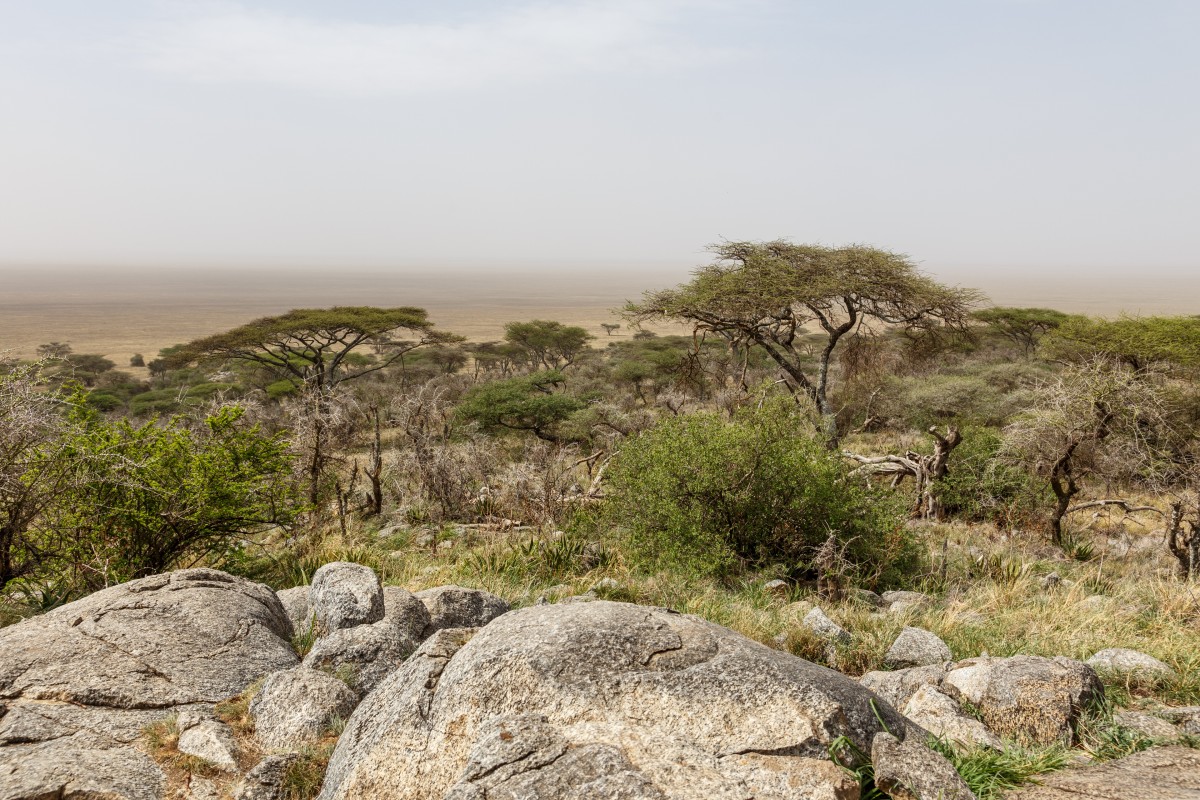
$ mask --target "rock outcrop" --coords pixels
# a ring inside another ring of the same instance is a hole
[[[193,706],[216,703],[237,694],[268,673],[295,666],[299,660],[290,646],[291,623],[274,593],[266,587],[213,570],[192,569],[147,578],[116,586],[0,631],[0,704],[6,709],[0,719],[0,798],[95,797],[147,800],[160,797],[165,783],[161,769],[135,746],[143,728]]]
[[[442,629],[482,627],[509,610],[509,605],[502,599],[486,591],[450,585],[418,592],[415,596],[428,610],[429,621],[423,633],[423,639]]]
[[[255,724],[255,734],[260,743],[268,749],[286,749],[319,738],[335,721],[347,719],[358,703],[358,697],[346,684],[329,674],[301,666],[295,669],[275,673],[266,680],[251,702],[249,710]]]
[[[1041,785],[1008,794],[1009,800],[1082,800],[1181,800],[1200,797],[1200,751],[1183,747],[1164,747],[1151,749],[1120,759],[1096,765],[1045,776],[1040,779]]]
[[[760,645],[715,624],[664,610],[604,601],[536,606],[505,614],[477,632],[443,628],[363,701],[349,721],[334,753],[321,797],[330,800],[370,796],[407,800],[484,798],[505,796],[671,798],[755,797],[759,800],[852,796],[853,782],[827,760],[829,745],[844,735],[866,753],[882,727],[877,713],[898,736],[925,736],[894,710],[841,674]]]
[[[308,593],[309,606],[321,631],[328,632],[380,621],[384,615],[384,599],[381,585],[374,571],[367,567],[349,562],[332,562],[321,567],[314,573]]]
[[[982,657],[959,662],[945,677],[941,686],[956,699],[969,702],[976,707],[988,729],[1004,738],[1030,744],[1047,744],[1057,741],[1073,743],[1075,725],[1084,710],[1103,696],[1103,687],[1094,670],[1081,662],[1063,657],[1014,656],[1007,658]]]

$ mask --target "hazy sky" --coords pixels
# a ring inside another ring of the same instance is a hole
[[[1200,268],[1200,2],[1193,0],[611,0],[597,2],[313,0],[0,0],[0,264],[297,264],[571,267],[601,264],[690,266],[705,261],[704,245],[721,238],[870,243],[909,253],[933,272],[958,277],[1000,268],[1032,273],[1055,265],[1082,276],[1114,271],[1181,277]]]

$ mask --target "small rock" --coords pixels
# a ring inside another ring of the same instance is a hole
[[[786,581],[778,579],[774,579],[763,584],[763,590],[768,594],[780,597],[785,597],[789,594],[790,588]]]
[[[999,750],[1004,750],[1004,742],[979,721],[965,714],[957,701],[933,686],[922,686],[911,698],[903,708],[903,712],[910,720],[936,736],[943,737],[966,746],[984,746]]]
[[[419,647],[419,641],[391,621],[386,619],[378,623],[337,630],[318,640],[303,660],[301,666],[345,677],[350,686],[362,696],[373,690],[376,685],[399,667]]]
[[[382,619],[384,614],[384,599],[379,580],[374,571],[367,567],[347,562],[334,562],[322,566],[314,573],[309,593],[310,605],[320,627],[325,632],[376,622]]]
[[[215,719],[200,719],[185,727],[181,722],[180,727],[181,731],[177,741],[177,749],[182,753],[200,758],[227,772],[234,772],[238,770],[238,760],[239,749],[231,729],[226,724]],[[185,717],[181,713],[180,720]]]
[[[292,753],[267,756],[248,772],[239,783],[234,794],[234,800],[284,800],[286,788],[284,784],[289,768],[300,760],[300,756]]]
[[[616,580],[610,577],[606,577],[596,582],[589,591],[595,592],[600,591],[614,591],[620,588],[620,583]]]
[[[849,644],[851,640],[851,634],[831,619],[818,607],[813,607],[803,619],[802,624],[822,639],[839,644]]]
[[[311,616],[308,596],[309,592],[309,586],[300,586],[275,592],[293,625],[293,634],[301,634],[306,631],[311,623]]]
[[[871,753],[875,784],[895,800],[975,800],[975,796],[948,760],[919,742],[916,736],[910,735],[902,742],[887,732],[876,733],[872,742]]]
[[[1077,608],[1083,611],[1090,612],[1098,612],[1107,610],[1111,602],[1110,598],[1102,595],[1090,595],[1080,600],[1077,604]]]
[[[885,663],[892,668],[904,668],[918,666],[927,666],[944,663],[951,660],[951,651],[944,641],[930,631],[914,627],[905,627],[885,655]]]
[[[927,606],[932,602],[930,597],[922,593],[909,591],[888,591],[881,594],[882,598],[887,604],[888,613],[900,614]]]
[[[1043,590],[1050,590],[1059,587],[1062,582],[1061,576],[1056,572],[1052,572],[1043,577],[1040,583]]]
[[[851,597],[872,608],[880,609],[886,607],[890,604],[882,598],[882,596],[870,590],[862,588],[855,588],[850,593]]]
[[[212,780],[196,775],[190,775],[187,779],[187,786],[182,800],[221,800],[222,795],[220,786]]]
[[[321,737],[336,719],[348,719],[358,702],[358,696],[344,683],[331,675],[301,666],[294,669],[277,672],[268,677],[261,689],[251,702],[249,710],[255,724],[256,737],[266,748],[283,749]]]
[[[920,592],[901,590],[884,591],[881,595],[882,600],[889,604],[897,602],[907,602],[915,604],[926,604],[932,601],[928,595]]]
[[[792,617],[802,619],[815,607],[812,602],[805,600],[798,600],[787,604],[781,610],[782,613]]]
[[[426,607],[430,615],[430,622],[423,634],[424,639],[437,630],[453,628],[475,628],[482,627],[510,609],[503,599],[483,590],[465,588],[451,585],[421,591],[415,595]]]
[[[1107,648],[1097,652],[1085,662],[1095,670],[1123,676],[1128,676],[1159,679],[1168,679],[1175,676],[1175,671],[1165,663],[1153,657],[1135,650],[1123,648]]]
[[[923,686],[940,687],[947,671],[945,665],[933,665],[892,671],[874,671],[863,674],[859,683],[876,694],[890,705],[898,709],[903,708]]]
[[[1200,706],[1190,706],[1188,707],[1179,707],[1166,709],[1156,712],[1156,716],[1161,717],[1179,726],[1186,735],[1200,736]]]
[[[1133,731],[1149,738],[1159,740],[1173,740],[1179,738],[1180,730],[1162,718],[1147,713],[1132,711],[1123,711],[1113,715],[1113,721],[1119,726]]]

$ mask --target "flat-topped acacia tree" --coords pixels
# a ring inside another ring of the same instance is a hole
[[[303,388],[329,391],[342,382],[384,369],[420,346],[462,341],[461,337],[434,329],[424,309],[413,307],[383,308],[359,306],[339,306],[327,309],[295,309],[281,315],[262,318],[225,332],[194,340],[172,351],[167,359],[172,367],[203,360],[230,359],[251,362],[296,380]],[[373,345],[379,354],[367,364],[351,363],[350,353],[364,345]],[[397,338],[396,333],[406,331],[412,338]]]
[[[821,418],[822,429],[830,448],[838,445],[836,414],[828,399],[831,359],[840,341],[847,335],[872,335],[890,326],[912,331],[929,330],[945,326],[966,329],[971,307],[980,297],[974,290],[945,286],[924,275],[903,255],[868,246],[825,247],[778,240],[767,242],[725,242],[709,246],[715,262],[696,271],[692,280],[675,288],[646,293],[640,303],[628,303],[623,313],[634,322],[657,318],[691,322],[697,332],[714,332],[740,345],[760,345],[780,367],[792,392],[809,398]],[[825,340],[814,360],[805,344],[806,326],[818,328]]]
[[[262,318],[226,332],[204,337],[172,349],[166,357],[169,366],[181,366],[198,361],[237,360],[256,364],[294,380],[305,395],[307,414],[304,449],[310,503],[315,507],[319,500],[321,480],[330,459],[326,418],[330,409],[332,392],[339,384],[382,370],[419,347],[462,341],[462,337],[434,329],[424,309],[413,307],[384,308],[360,306],[339,306],[326,309],[295,309],[281,315]],[[377,354],[373,360],[350,359],[351,353],[365,345],[371,345]],[[401,331],[410,338],[400,338]]]

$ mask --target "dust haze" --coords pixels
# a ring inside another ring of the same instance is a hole
[[[586,327],[602,343],[608,337],[599,325],[615,320],[613,310],[646,290],[673,285],[687,279],[694,267],[639,267],[532,270],[380,269],[178,268],[173,269],[4,267],[0,306],[0,349],[12,356],[31,357],[39,344],[51,341],[69,342],[76,352],[99,353],[125,365],[134,352],[152,356],[161,348],[231,328],[256,318],[298,308],[340,305],[415,306],[426,308],[437,326],[479,342],[501,339],[505,322],[542,318]],[[1134,275],[1080,280],[1056,280],[1050,269],[1041,277],[995,271],[982,280],[962,280],[952,272],[934,275],[940,279],[981,288],[995,304],[1046,307],[1095,315],[1200,313],[1200,277],[1145,281]],[[614,337],[630,336],[626,325]]]

